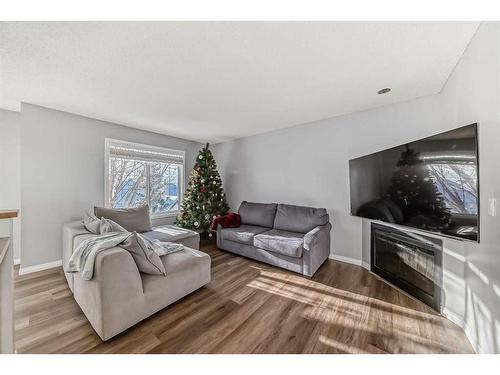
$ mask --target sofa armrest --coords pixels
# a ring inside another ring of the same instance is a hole
[[[307,276],[312,277],[317,270],[330,255],[330,232],[332,227],[331,223],[327,223],[327,224],[320,226],[314,228],[304,236],[303,269],[303,274]]]
[[[67,269],[68,264],[71,257],[73,253],[75,246],[75,240],[78,236],[90,234],[90,232],[86,229],[81,220],[66,223],[63,225],[62,236],[62,261],[63,269]],[[65,273],[66,278],[70,289],[73,293],[74,285],[74,273]]]

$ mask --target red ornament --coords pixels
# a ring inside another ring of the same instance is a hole
[[[206,191],[205,187],[201,187],[200,192],[205,193]]]

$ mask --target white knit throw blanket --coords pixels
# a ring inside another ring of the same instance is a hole
[[[86,239],[76,248],[71,257],[65,271],[71,273],[80,271],[82,280],[90,280],[93,276],[95,260],[97,255],[102,251],[118,246],[128,238],[133,233],[127,232],[111,232]],[[184,249],[184,245],[170,242],[161,242],[158,240],[150,240],[143,236],[138,234],[146,244],[150,248],[161,257]]]

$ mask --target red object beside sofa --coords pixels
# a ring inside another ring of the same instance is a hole
[[[217,228],[217,224],[218,226],[220,224],[222,228],[236,228],[240,226],[241,224],[241,218],[239,214],[233,213],[228,213],[228,214],[220,216],[217,217],[213,219],[210,229],[214,232]]]

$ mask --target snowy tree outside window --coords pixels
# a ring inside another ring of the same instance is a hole
[[[175,215],[179,211],[183,188],[184,152],[157,147],[113,140],[106,140],[106,156],[107,164],[106,189],[106,206],[116,208],[122,208],[137,207],[148,203],[152,215]]]

